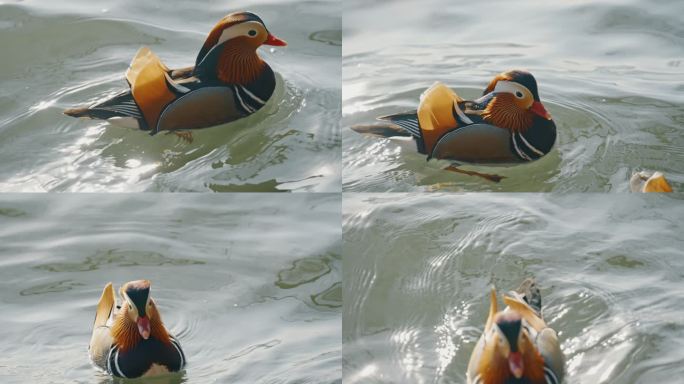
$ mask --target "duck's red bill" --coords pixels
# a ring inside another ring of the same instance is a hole
[[[549,113],[545,108],[541,102],[537,101],[535,101],[530,108],[530,111],[548,120],[552,119],[550,114]]]
[[[286,46],[287,44],[285,41],[278,38],[271,34],[270,33],[267,37],[266,41],[264,43],[265,45],[280,46]]]
[[[524,366],[522,356],[520,352],[511,352],[508,359],[509,364],[509,368],[514,377],[520,379],[524,372]]]
[[[140,334],[145,340],[149,338],[150,334],[150,323],[148,318],[146,317],[138,317],[137,322],[138,330]]]

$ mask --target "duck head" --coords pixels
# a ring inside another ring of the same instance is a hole
[[[632,192],[673,192],[673,189],[663,174],[663,173],[657,171],[655,172],[641,171],[633,174],[630,180],[630,188]]]
[[[147,280],[138,280],[129,282],[123,285],[120,290],[120,295],[122,299],[122,304],[112,329],[112,333],[115,341],[123,351],[128,350],[142,340],[146,340],[152,337],[158,340],[166,343],[170,343],[170,339],[166,330],[164,327],[159,313],[154,302],[150,296],[150,282]]]
[[[484,382],[489,383],[504,383],[513,378],[520,380],[524,379],[532,383],[544,382],[544,363],[543,359],[530,339],[529,335],[523,325],[522,317],[517,311],[510,309],[498,313],[494,316],[491,328],[486,336],[486,346],[479,364],[478,370]]]
[[[494,125],[516,131],[523,131],[530,127],[533,123],[535,116],[547,120],[552,120],[551,116],[540,101],[536,80],[529,72],[521,70],[511,70],[495,76],[483,93],[483,98],[491,99],[483,114],[483,118],[490,121]]]
[[[497,351],[501,357],[507,361],[510,374],[519,379],[524,375],[524,367],[522,355],[519,347],[522,341],[522,319],[516,312],[510,311],[506,313],[500,313],[495,320],[493,329],[496,331],[495,337],[497,341]]]
[[[196,74],[214,77],[226,83],[245,84],[255,80],[261,72],[265,64],[255,52],[261,45],[286,46],[286,42],[271,34],[267,29],[263,21],[255,14],[248,12],[231,13],[221,19],[210,32],[196,59]]]

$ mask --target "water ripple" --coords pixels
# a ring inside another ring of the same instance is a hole
[[[535,276],[542,290],[544,320],[558,331],[566,363],[568,383],[593,382],[599,383],[634,382],[665,376],[662,369],[674,374],[682,354],[671,348],[684,344],[679,323],[681,298],[675,294],[682,279],[681,240],[681,203],[667,196],[581,194],[564,196],[536,194],[437,194],[424,195],[398,194],[349,196],[345,200],[344,219],[345,299],[343,336],[345,361],[345,381],[369,383],[404,382],[463,383],[468,360],[486,320],[489,306],[488,291],[493,284],[501,293],[515,288],[524,277]]]

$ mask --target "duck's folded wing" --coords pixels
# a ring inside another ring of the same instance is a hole
[[[492,286],[490,290],[490,305],[489,312],[484,331],[482,335],[479,339],[471,355],[466,373],[467,377],[467,383],[470,384],[480,383],[479,373],[478,370],[484,349],[487,342],[487,338],[494,323],[494,319],[498,311],[498,306],[496,289]]]
[[[664,175],[660,172],[654,172],[648,179],[645,183],[643,190],[645,192],[665,192],[669,193],[674,191],[671,186],[668,182]]]
[[[464,100],[445,85],[438,82],[434,84],[421,95],[421,100],[417,112],[418,118],[427,150],[430,153],[437,141],[444,133],[448,131],[473,122],[461,112],[457,104]],[[465,121],[461,120],[465,117]]]
[[[176,89],[175,84],[169,74],[170,71],[152,51],[146,47],[142,47],[133,59],[125,75],[130,87],[133,98],[142,112],[145,121],[150,130],[157,126],[157,121],[162,110],[171,102],[177,98],[177,92],[183,92],[184,88]]]
[[[534,338],[534,342],[539,352],[544,360],[547,383],[557,384],[561,383],[564,375],[564,357],[561,350],[557,333],[552,329],[547,326],[545,322],[540,316],[529,304],[525,302],[521,296],[514,291],[503,297],[505,304],[520,314],[528,325],[533,328],[529,331]]]
[[[113,341],[110,330],[109,321],[113,314],[116,307],[116,300],[111,281],[105,287],[97,306],[93,330],[89,346],[89,354],[92,361],[98,366],[103,368],[106,367],[107,356]]]
[[[471,355],[466,373],[467,378],[467,384],[473,384],[480,383],[478,368],[484,350],[485,344],[485,335],[482,335],[478,341]]]
[[[544,360],[545,366],[545,375],[547,379],[547,383],[557,384],[562,382],[564,375],[564,357],[561,350],[557,334],[552,328],[546,328],[538,333],[536,340],[536,345]]]
[[[200,87],[189,91],[172,102],[161,112],[155,132],[166,130],[196,129],[214,126],[230,122],[246,116],[258,110],[251,99],[241,91],[240,86],[230,86],[218,85]]]
[[[509,307],[519,313],[524,320],[538,332],[546,328],[547,328],[546,324],[536,311],[520,298],[515,296],[504,295],[504,303]]]
[[[476,123],[452,130],[442,135],[434,145],[432,151],[429,153],[431,158],[480,163],[513,163],[521,161],[511,152],[510,145],[511,137],[509,132],[503,129],[484,123]]]

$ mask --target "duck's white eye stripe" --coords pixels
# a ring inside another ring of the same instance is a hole
[[[217,45],[236,37],[242,36],[246,36],[251,37],[256,35],[249,35],[252,30],[257,32],[263,28],[262,24],[256,21],[249,21],[247,22],[239,23],[225,29],[218,40]]]
[[[533,97],[530,91],[524,86],[520,84],[509,81],[502,80],[498,81],[493,92],[504,93],[510,93],[517,96],[516,93],[520,92],[523,96],[527,96],[531,100],[533,100]]]

